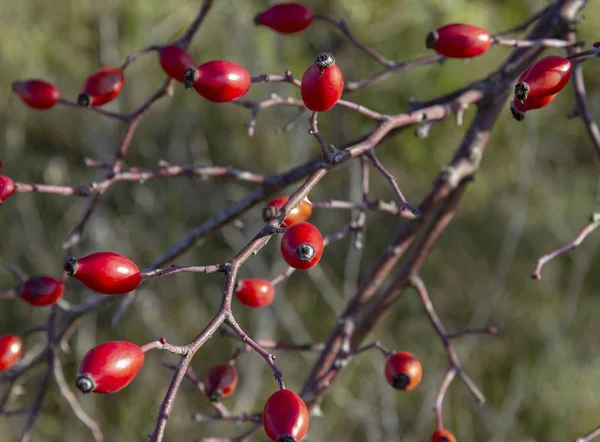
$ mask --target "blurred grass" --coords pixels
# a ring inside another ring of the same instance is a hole
[[[507,108],[496,127],[476,179],[424,269],[423,276],[439,314],[449,330],[504,322],[508,326],[499,337],[467,337],[455,342],[464,365],[488,397],[488,405],[479,409],[459,381],[452,386],[444,404],[445,425],[462,441],[569,441],[598,424],[599,399],[594,390],[600,375],[597,347],[600,274],[594,274],[599,238],[592,234],[578,250],[547,265],[540,283],[528,278],[538,257],[572,239],[596,208],[598,195],[597,159],[580,120],[566,118],[574,103],[567,90],[550,107],[528,115],[523,124],[514,123]],[[82,167],[84,156],[110,161],[121,125],[89,112],[62,107],[39,113],[26,108],[10,90],[12,80],[37,77],[55,82],[65,97],[74,99],[85,76],[102,65],[116,65],[137,48],[178,38],[196,12],[200,2],[23,0],[0,7],[0,150],[6,174],[19,181],[78,185],[100,179],[102,173]],[[372,353],[353,360],[321,405],[326,417],[311,419],[310,440],[378,441],[383,440],[423,441],[435,427],[431,407],[446,367],[445,354],[414,293],[408,292],[373,335],[389,347],[416,352],[426,369],[420,388],[404,395],[389,390],[383,378],[381,356]],[[250,112],[232,105],[215,105],[177,86],[175,96],[161,101],[141,124],[126,160],[129,165],[154,168],[161,158],[175,164],[225,164],[267,174],[278,173],[317,155],[316,143],[306,133],[304,118],[290,133],[273,133],[294,115],[294,109],[276,108],[260,113],[255,137],[244,133]],[[178,179],[115,185],[106,196],[76,251],[80,256],[103,248],[127,255],[144,266],[195,225],[243,196],[251,187],[221,180]],[[220,57],[244,65],[252,74],[292,72],[299,77],[318,52],[332,50],[347,80],[358,79],[380,69],[335,31],[318,22],[300,35],[280,36],[253,25],[252,16],[268,2],[218,0],[189,49],[199,63]],[[366,271],[398,229],[398,220],[370,213],[365,252],[358,272],[351,271],[358,257],[345,240],[330,246],[319,268],[293,275],[279,290],[273,308],[251,313],[234,304],[236,316],[252,336],[301,342],[325,340],[345,298],[352,295],[357,277]],[[356,37],[398,62],[426,54],[422,40],[427,32],[448,22],[467,21],[496,32],[517,25],[547,1],[380,1],[340,0],[311,3],[318,13],[347,20]],[[177,275],[144,285],[128,314],[115,329],[109,325],[111,310],[87,316],[71,342],[72,352],[61,356],[68,379],[73,381],[81,355],[97,343],[117,338],[143,343],[164,335],[173,343],[187,342],[200,331],[217,309],[223,281],[220,275]],[[83,199],[21,193],[2,206],[0,256],[33,274],[59,274],[63,258],[61,244],[86,204]],[[113,396],[80,397],[84,408],[102,425],[108,441],[146,440],[171,376],[158,362],[177,358],[152,351],[142,372],[129,388]],[[500,47],[471,62],[452,61],[403,73],[352,94],[347,98],[386,113],[406,111],[408,97],[426,100],[482,77],[504,60],[511,50]],[[465,131],[450,119],[436,124],[425,141],[406,131],[378,148],[379,158],[395,173],[406,196],[415,204],[429,191],[432,180],[453,154]],[[245,428],[224,424],[195,424],[189,415],[210,410],[205,399],[184,383],[169,421],[166,440],[179,441],[215,434],[235,435]],[[227,227],[178,260],[183,264],[208,264],[227,260],[262,226],[259,208],[243,215],[244,228]],[[91,437],[52,386],[34,431],[33,441],[82,441]],[[260,357],[250,353],[242,358],[240,391],[225,403],[236,411],[259,410],[276,386]],[[154,55],[146,55],[128,69],[125,90],[110,110],[132,110],[151,94],[164,78]],[[329,143],[339,145],[372,129],[373,123],[347,110],[337,108],[319,117],[320,128]],[[0,309],[0,333],[19,332],[43,321],[47,312],[6,300]],[[349,164],[328,175],[311,195],[312,201],[349,197],[348,181],[356,188],[357,164]],[[278,352],[278,361],[290,389],[299,389],[316,355]],[[275,240],[243,267],[241,276],[271,277],[283,269]],[[199,353],[192,364],[198,373],[230,356],[234,343],[215,337]],[[319,211],[313,219],[324,233],[332,232],[351,219],[347,212]],[[299,92],[285,84],[256,84],[247,98],[266,98],[271,92],[299,97]],[[585,65],[591,110],[598,115],[599,83],[594,61]],[[590,1],[580,35],[592,42],[597,36],[592,18],[600,13],[600,5]],[[38,372],[26,381],[14,407],[28,405],[43,374]],[[0,419],[0,430],[7,440],[16,439],[25,420],[21,418]],[[385,180],[373,173],[372,197],[394,198]],[[71,286],[65,296],[71,302],[79,301],[90,294]],[[2,268],[0,288],[12,287],[14,279]],[[465,114],[465,127],[475,113],[471,108]]]

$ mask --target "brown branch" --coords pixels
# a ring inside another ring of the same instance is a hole
[[[600,437],[600,426],[599,426],[593,430],[585,435],[578,438],[573,441],[574,442],[589,442],[598,437]]]

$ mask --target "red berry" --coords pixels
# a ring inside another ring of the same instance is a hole
[[[256,15],[255,20],[256,25],[264,25],[278,32],[286,34],[294,33],[302,31],[310,25],[314,17],[314,13],[308,6],[296,3],[281,3],[272,6],[264,11]]]
[[[275,293],[274,287],[269,280],[263,279],[245,279],[240,281],[237,289],[235,293],[239,301],[246,306],[258,308],[270,305],[274,297]]]
[[[328,53],[323,53],[318,56],[313,64],[307,69],[303,75],[301,83],[301,93],[302,99],[306,107],[315,112],[323,112],[333,108],[342,95],[344,84],[343,76],[339,67],[335,64],[335,60],[332,54]]]
[[[109,102],[116,98],[120,93],[123,87],[125,79],[121,69],[112,67],[104,67],[91,74],[85,81],[82,87],[82,92],[78,98],[78,104],[85,107],[92,106],[100,106]]]
[[[299,222],[305,221],[309,219],[312,213],[312,204],[305,198],[300,204],[290,211],[283,221],[282,225],[287,227]],[[263,217],[266,222],[273,218],[281,207],[288,201],[288,197],[283,196],[271,200],[263,210]]]
[[[385,367],[385,375],[389,384],[394,388],[398,390],[406,391],[414,389],[420,382],[422,377],[422,367],[420,362],[415,355],[409,352],[402,351],[393,354],[388,357]]]
[[[64,286],[63,282],[48,276],[37,276],[29,279],[22,284],[19,296],[26,302],[34,306],[46,306],[55,303],[62,295],[64,290]]]
[[[196,70],[188,69],[185,74],[186,87],[192,85],[198,94],[210,101],[215,102],[230,102],[243,96],[249,90],[251,82],[251,77],[247,70],[241,66],[227,61],[217,60],[205,63],[199,66]]]
[[[0,371],[8,370],[14,366],[21,357],[23,348],[23,341],[19,336],[11,334],[0,336]]]
[[[204,383],[206,390],[206,394],[211,401],[216,402],[233,394],[237,386],[238,376],[236,368],[229,364],[221,364],[213,367],[208,371],[204,378]]]
[[[0,205],[7,199],[15,192],[16,188],[14,183],[12,179],[6,176],[0,175]]]
[[[191,55],[184,49],[176,45],[169,45],[161,48],[159,52],[159,60],[162,67],[166,74],[172,78],[180,82],[184,83],[184,73],[189,69],[194,69],[197,65]]]
[[[473,25],[456,23],[454,24],[449,24],[429,33],[426,38],[426,47],[434,50],[440,54],[450,58],[469,58],[481,55],[487,51],[492,43],[492,38],[489,32],[479,27]]]
[[[430,442],[457,442],[456,439],[453,434],[449,431],[445,429],[438,429],[432,434]]]
[[[51,84],[41,80],[33,79],[34,80],[21,81],[17,81],[12,84],[13,91],[19,95],[23,102],[34,109],[43,110],[52,108],[56,104],[60,97],[60,90]]]
[[[524,102],[519,101],[516,96],[511,104],[511,111],[514,118],[518,121],[522,121],[525,117],[524,113],[530,110],[537,109],[544,107],[551,103],[556,97],[558,94],[553,95],[532,97],[533,96],[528,97]]]
[[[571,63],[568,59],[557,56],[551,56],[541,59],[521,74],[519,81],[515,86],[515,96],[519,101],[524,101],[529,97],[535,97],[553,95],[559,92],[568,82],[570,78],[572,69]]]
[[[138,287],[142,280],[140,271],[136,264],[127,258],[111,252],[97,252],[79,259],[72,258],[65,264],[64,268],[68,275],[76,278],[89,288],[99,293],[108,294],[124,294],[130,292]]]
[[[262,418],[264,431],[270,439],[275,442],[300,442],[305,435],[308,429],[309,421],[308,410],[303,400],[296,394],[290,390],[282,389],[270,396],[265,405]]]
[[[144,353],[138,345],[125,341],[114,341],[101,344],[90,350],[85,356],[81,363],[76,383],[77,388],[84,393],[90,392],[107,394],[116,392],[126,387],[135,377],[144,363]]]
[[[286,230],[282,237],[280,247],[283,258],[290,266],[299,269],[308,269],[316,265],[322,257],[323,251],[323,239],[319,230],[313,225],[307,222],[302,222],[293,225]]]

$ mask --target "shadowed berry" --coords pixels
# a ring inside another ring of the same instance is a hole
[[[256,25],[262,25],[270,28],[280,33],[289,34],[302,31],[308,27],[313,21],[314,13],[308,6],[296,3],[280,3],[272,6],[257,15],[254,20]]]
[[[57,103],[60,98],[60,92],[56,87],[49,83],[41,80],[33,79],[32,80],[22,81],[17,81],[12,84],[13,91],[18,94],[22,101],[30,107],[36,109],[41,110],[50,109]]]

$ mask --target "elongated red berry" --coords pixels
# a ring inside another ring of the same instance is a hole
[[[115,99],[120,93],[123,87],[125,79],[121,69],[113,67],[103,67],[87,77],[82,87],[82,91],[78,98],[78,104],[85,107],[92,106],[101,106]]]
[[[280,247],[281,253],[285,261],[292,267],[299,269],[308,269],[316,265],[322,257],[323,251],[323,239],[321,233],[314,225],[307,222],[301,222],[293,225],[286,230],[282,237]]]
[[[385,375],[388,382],[392,387],[398,390],[406,391],[414,389],[420,382],[422,377],[422,367],[420,362],[415,355],[409,352],[403,351],[390,355],[387,359],[385,367]]]
[[[108,294],[124,294],[130,292],[138,287],[142,279],[140,271],[137,265],[127,258],[112,252],[97,252],[79,259],[72,258],[65,264],[64,269],[68,275],[76,278],[89,288],[99,293]]]
[[[23,341],[19,336],[12,334],[8,334],[0,337],[0,372],[12,368],[18,361],[21,357],[23,349]]]
[[[62,295],[64,290],[64,286],[63,282],[49,276],[36,276],[29,279],[22,284],[19,296],[24,301],[34,306],[46,306],[55,303]]]
[[[333,55],[329,53],[323,53],[318,56],[313,64],[304,72],[301,82],[301,93],[302,99],[306,107],[315,112],[323,112],[328,110],[335,106],[343,93],[344,81],[342,73],[336,64]]]
[[[445,429],[437,429],[432,435],[430,441],[433,442],[457,442],[455,436],[449,431]]]
[[[270,305],[273,300],[275,293],[274,287],[269,280],[263,279],[242,279],[239,283],[236,289],[235,295],[241,303],[247,306],[257,308],[264,307]]]
[[[309,219],[312,213],[312,204],[306,199],[288,213],[281,226],[290,226],[296,223],[305,221]],[[289,198],[285,196],[272,199],[263,210],[263,220],[268,221],[274,217],[279,209],[287,202]]]
[[[85,356],[81,363],[76,383],[77,388],[84,393],[98,393],[107,394],[116,392],[126,387],[135,377],[140,370],[144,362],[144,353],[138,345],[125,341],[113,341],[101,344],[91,349]]]
[[[273,442],[298,442],[302,440],[307,433],[309,422],[309,417],[307,408],[303,400],[295,393],[289,390],[282,389],[270,396],[265,405],[262,418],[264,431]]]
[[[426,47],[434,50],[439,54],[443,55],[450,58],[469,58],[481,55],[489,49],[492,43],[492,38],[489,32],[479,27],[473,25],[458,23],[449,24],[429,33],[426,38]]]
[[[184,75],[187,69],[194,69],[197,65],[191,55],[186,50],[179,46],[175,45],[169,45],[161,48],[159,52],[159,61],[165,73],[172,78],[182,83],[184,82]]]
[[[15,192],[16,188],[13,180],[6,176],[0,174],[0,205],[7,199]]]
[[[206,390],[206,394],[211,401],[216,402],[233,394],[236,388],[238,379],[238,375],[235,367],[229,364],[220,364],[211,368],[206,374],[204,378],[204,383]]]
[[[549,104],[555,99],[558,94],[553,94],[555,95],[533,97],[533,96],[528,97],[524,102],[519,101],[516,96],[511,104],[511,111],[514,118],[518,121],[522,121],[525,117],[525,113],[531,110],[543,108]]]
[[[266,26],[280,33],[288,34],[302,31],[308,27],[312,22],[314,15],[313,11],[306,5],[295,3],[280,3],[272,6],[255,16],[255,24]]]
[[[32,108],[40,110],[50,109],[57,103],[60,98],[60,90],[48,82],[36,79],[21,81],[17,81],[12,84],[12,90],[19,95],[23,102]]]
[[[535,97],[553,95],[559,92],[568,82],[570,78],[572,70],[571,62],[565,58],[557,56],[551,56],[541,59],[521,74],[519,81],[516,85],[514,93],[516,98],[523,102],[529,97]]]
[[[241,66],[231,62],[219,60],[214,60],[198,66],[196,70],[188,69],[184,75],[186,86],[193,86],[197,93],[206,99],[213,102],[229,102],[239,98],[246,94],[250,87],[251,83],[251,77],[247,70]]]

